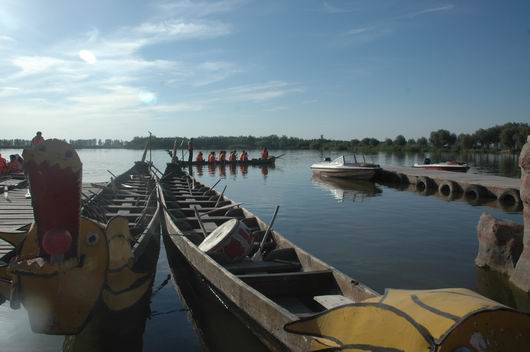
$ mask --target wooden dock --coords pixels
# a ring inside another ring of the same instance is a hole
[[[25,187],[20,187],[20,180],[17,185],[13,180],[6,180],[9,186],[16,187],[8,190],[8,195],[6,198],[3,191],[3,183],[0,183],[0,232],[25,233],[29,227],[27,226],[33,222],[33,211],[30,198],[26,198],[27,188]],[[82,185],[84,195],[85,194],[95,193],[99,192],[100,188],[91,183]],[[6,253],[14,248],[8,243],[0,239],[0,257]]]
[[[496,199],[501,202],[512,204],[521,204],[521,200],[519,191],[521,184],[520,179],[489,175],[421,169],[409,167],[391,166],[385,166],[381,173],[377,177],[377,181],[385,183],[390,182],[404,184],[411,184],[416,186],[417,191],[426,193],[436,191],[445,196],[450,197],[456,194],[463,194],[466,198],[475,199]]]

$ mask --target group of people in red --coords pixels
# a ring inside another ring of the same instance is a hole
[[[211,151],[206,160],[202,152],[197,153],[196,162],[203,162],[207,161],[208,163],[223,162],[230,162],[230,163],[238,161],[245,162],[249,160],[248,153],[244,150],[242,150],[238,158],[236,150],[231,151],[227,158],[227,152],[224,150],[220,150],[218,158],[215,151]],[[261,159],[269,159],[268,151],[266,147],[264,147],[261,152]]]
[[[9,163],[0,153],[0,174],[14,173],[23,172],[23,158],[18,154],[13,154],[9,156]],[[44,137],[43,139],[42,134],[40,130],[32,140],[31,143],[32,146],[42,144],[44,141]]]

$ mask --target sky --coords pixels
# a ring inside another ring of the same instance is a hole
[[[273,134],[312,138],[348,139],[370,137],[382,139],[403,134],[409,139],[427,135],[433,130],[444,128],[458,134],[512,121],[530,123],[530,0],[465,0],[455,1],[413,0],[223,0],[213,1],[191,0],[98,0],[82,1],[60,0],[0,0],[0,138],[30,138],[40,129],[47,138],[107,138],[128,139],[151,132],[158,136],[268,135]]]

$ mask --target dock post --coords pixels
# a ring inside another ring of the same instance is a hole
[[[515,270],[510,279],[515,285],[526,292],[530,292],[530,137],[528,135],[527,142],[523,147],[519,159],[519,165],[521,168],[521,181],[520,196],[523,203],[524,234],[523,237],[523,251],[516,265]]]

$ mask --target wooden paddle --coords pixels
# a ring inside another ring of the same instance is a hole
[[[276,159],[278,159],[286,155],[286,153],[282,154],[278,156],[273,157]]]
[[[262,254],[265,244],[267,241],[273,225],[278,213],[280,206],[278,205],[277,204],[274,214],[270,223],[263,237],[259,247],[255,254],[253,255],[251,259],[255,261],[259,261],[263,259]]]
[[[226,184],[222,192],[218,198],[214,206],[216,209],[224,194],[227,187],[227,186]]]

